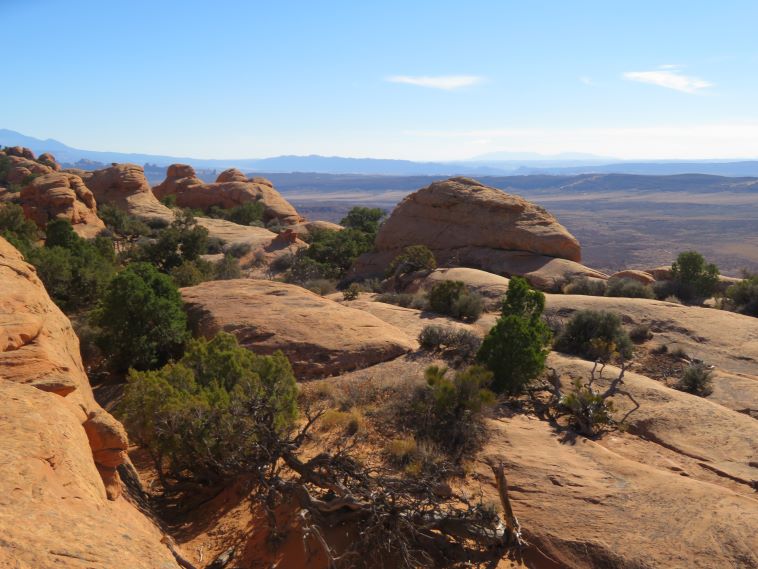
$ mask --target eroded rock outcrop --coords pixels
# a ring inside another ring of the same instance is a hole
[[[368,366],[394,358],[414,348],[416,343],[402,331],[365,312],[347,307],[297,286],[264,280],[240,279],[225,281],[213,281],[180,290],[189,316],[197,333],[210,338],[221,330],[235,334],[242,345],[257,353],[269,354],[280,349],[287,355],[298,378],[322,377]]]
[[[92,443],[92,454],[103,461],[96,461],[110,495],[115,498],[120,490],[116,467],[124,461],[127,438],[120,424],[96,403],[80,357],[78,340],[68,319],[49,298],[33,267],[22,260],[21,254],[6,241],[0,237],[0,281],[3,293],[0,300],[0,380],[28,385],[64,397],[78,414],[79,420]]]
[[[152,190],[159,199],[175,194],[177,206],[204,209],[215,206],[227,209],[250,202],[260,202],[264,208],[263,218],[265,222],[276,220],[285,225],[293,224],[302,221],[296,210],[276,191],[270,181],[259,177],[249,178],[238,169],[229,169],[219,175],[215,183],[207,184],[198,178],[193,168],[189,165],[175,164],[168,167],[166,179]]]
[[[92,171],[76,170],[72,169],[66,171],[79,175],[94,195],[99,204],[108,204],[123,210],[145,221],[158,220],[169,223],[174,220],[174,213],[160,202],[153,193],[145,175],[142,167],[134,164],[115,164],[100,170]]]
[[[23,187],[20,193],[20,198],[26,217],[43,227],[50,221],[58,218],[70,221],[75,231],[81,236],[87,238],[93,238],[106,227],[97,214],[97,207],[95,198],[79,176],[73,174],[60,172],[54,172],[36,177]]]
[[[149,520],[120,495],[120,484],[116,468],[125,461],[126,435],[121,424],[96,403],[79,355],[79,343],[67,318],[51,301],[34,270],[11,245],[0,237],[0,433],[0,566],[44,568],[50,567],[77,568],[85,566],[94,568],[131,567],[146,569],[178,567],[169,551],[161,542],[161,533]]]
[[[608,278],[604,274],[580,265],[581,249],[578,241],[544,209],[524,199],[484,185],[472,179],[460,177],[434,183],[406,197],[396,208],[379,230],[375,252],[364,255],[357,262],[352,274],[354,278],[380,275],[393,258],[409,245],[425,245],[433,251],[439,265],[466,266],[506,276],[522,275],[539,288],[553,290],[572,277],[583,275],[598,278]]]

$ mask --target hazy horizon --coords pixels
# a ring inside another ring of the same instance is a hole
[[[6,77],[20,78],[5,94],[0,126],[40,139],[52,138],[79,149],[220,159],[310,155],[437,161],[463,160],[494,153],[589,154],[623,160],[755,159],[758,155],[758,112],[753,104],[758,88],[758,50],[746,46],[758,6],[748,0],[705,6],[682,2],[640,2],[625,7],[592,0],[578,6],[555,2],[470,2],[464,8],[453,2],[385,2],[378,6],[345,2],[217,3],[151,3],[144,0],[99,4],[78,0],[64,3],[9,0],[0,5],[0,13],[6,22],[34,22],[34,35],[26,25],[7,26],[6,41],[18,56],[7,58]]]

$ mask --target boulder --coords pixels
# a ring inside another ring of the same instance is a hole
[[[31,161],[35,161],[35,155],[31,149],[20,146],[15,146],[13,147],[8,147],[4,149],[4,153],[10,156],[27,159]]]
[[[406,246],[424,244],[433,251],[439,266],[466,266],[505,276],[524,275],[535,287],[557,291],[568,279],[579,276],[607,279],[607,275],[580,265],[581,255],[579,242],[543,208],[515,195],[511,195],[468,178],[454,178],[432,184],[406,197],[395,209],[379,230],[374,251],[359,258],[350,275],[353,279],[382,275],[388,265]]]
[[[126,436],[119,423],[96,403],[80,357],[78,340],[68,319],[51,300],[32,266],[23,261],[21,254],[6,241],[0,237],[0,284],[2,291],[0,298],[0,380],[28,385],[63,398],[77,414],[79,422],[84,428],[92,445],[91,451],[110,497],[117,497],[120,489],[116,467],[125,461]]]
[[[43,227],[51,220],[60,218],[68,220],[79,235],[86,238],[93,238],[106,227],[97,215],[97,208],[94,196],[84,183],[80,177],[70,173],[54,172],[36,177],[23,187],[20,193],[20,198],[26,217]]]
[[[281,256],[295,253],[302,248],[306,248],[307,244],[293,235],[294,239],[288,240],[281,234],[277,234],[262,227],[240,225],[226,220],[211,218],[197,217],[196,221],[198,225],[207,229],[210,236],[220,239],[224,242],[223,248],[224,252],[236,245],[246,245],[250,246],[250,252],[240,260],[242,265],[251,262],[255,256],[258,263],[265,261],[268,266]]]
[[[76,170],[72,169],[66,171],[79,175],[94,195],[99,204],[108,204],[123,210],[145,221],[159,220],[166,223],[173,221],[174,217],[172,210],[162,204],[153,193],[145,175],[142,167],[134,164],[114,164],[110,167],[93,171]]]
[[[53,169],[55,171],[60,171],[62,167],[58,163],[54,155],[50,153],[44,153],[39,156],[37,160]]]
[[[650,273],[656,281],[661,281],[670,280],[672,275],[671,268],[671,264],[666,266],[661,266],[650,269],[646,269],[642,272]]]
[[[240,279],[208,282],[180,290],[195,333],[210,338],[221,330],[235,334],[242,345],[256,353],[269,354],[281,349],[288,357],[298,378],[304,379],[329,376],[346,371],[365,367],[394,358],[415,348],[416,343],[402,331],[369,314],[321,297],[298,286],[265,280]]]
[[[488,249],[529,252],[539,255],[561,258],[577,262],[581,261],[580,243],[544,209],[522,198],[482,184],[469,178],[453,178],[432,184],[407,196],[395,209],[380,229],[376,241],[377,251],[400,251],[406,246],[424,244],[433,250],[448,251],[469,247]]]
[[[310,237],[313,231],[340,231],[344,228],[340,225],[332,222],[315,220],[317,221],[305,221],[289,226],[288,229],[293,231],[301,239],[308,240]]]
[[[628,269],[616,272],[610,276],[610,279],[629,280],[633,280],[639,282],[644,285],[650,285],[656,281],[655,277],[651,274],[645,271]]]
[[[206,210],[213,206],[228,209],[250,202],[261,202],[264,207],[264,222],[275,220],[286,225],[297,223],[303,220],[295,210],[273,187],[270,181],[262,178],[248,178],[237,169],[229,169],[220,174],[215,183],[207,184],[196,177],[194,169],[188,165],[174,164],[167,169],[167,178],[152,190],[159,199],[175,194],[177,206]]]

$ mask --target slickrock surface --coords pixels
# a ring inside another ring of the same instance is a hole
[[[581,253],[579,242],[550,214],[542,208],[524,199],[481,184],[469,178],[453,178],[432,184],[406,197],[395,209],[379,231],[376,242],[376,250],[360,257],[351,276],[362,277],[381,275],[393,258],[409,245],[425,245],[433,251],[439,266],[466,266],[505,276],[523,275],[535,286],[545,290],[556,290],[568,279],[581,275],[607,279],[605,274],[580,265]]]
[[[300,223],[302,219],[292,205],[277,192],[270,181],[260,177],[248,178],[240,170],[230,169],[222,172],[215,183],[207,184],[198,178],[193,168],[189,165],[175,164],[168,167],[166,180],[153,189],[156,196],[161,199],[169,195],[175,195],[177,206],[184,207],[206,209],[212,206],[230,208],[249,202],[261,202],[264,207],[264,221],[276,220],[285,225]]]
[[[609,279],[622,279],[633,280],[641,283],[647,285],[654,283],[656,279],[653,275],[647,272],[638,270],[633,270],[629,269],[616,272],[611,275]]]
[[[161,535],[152,523],[122,497],[116,467],[124,462],[127,440],[122,425],[96,403],[81,361],[78,341],[67,318],[51,301],[33,269],[12,246],[0,237],[0,433],[0,564],[13,560],[2,566],[35,568],[132,567],[148,569],[177,567],[169,551],[160,542]]]
[[[371,365],[394,358],[414,348],[416,342],[404,332],[365,312],[341,305],[297,286],[264,280],[239,279],[235,280],[209,282],[180,290],[190,319],[199,334],[210,337],[222,330],[235,334],[242,345],[257,353],[269,354],[281,349],[289,358],[298,378],[322,377]]]

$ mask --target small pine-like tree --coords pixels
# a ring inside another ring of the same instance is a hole
[[[679,254],[676,261],[672,265],[671,271],[674,288],[673,294],[685,302],[699,302],[710,297],[718,290],[719,278],[719,270],[715,264],[707,263],[704,257],[696,251],[687,251]]]
[[[97,341],[100,348],[111,357],[111,366],[118,370],[125,370],[131,367],[140,370],[156,368],[164,364],[171,358],[179,355],[188,337],[187,322],[178,290],[172,279],[148,263],[133,263],[112,279],[100,304],[93,316],[94,322],[103,330]]]
[[[531,288],[525,279],[514,276],[510,281],[509,287],[503,303],[502,314],[485,338],[477,355],[478,360],[494,373],[492,388],[497,393],[517,394],[543,371],[552,335],[549,328],[541,318],[544,309],[545,299],[544,294]]]
[[[118,410],[131,437],[149,451],[164,482],[167,477],[182,478],[203,484],[216,484],[268,461],[277,449],[267,447],[275,444],[292,429],[297,415],[297,386],[288,359],[280,352],[267,356],[259,356],[238,345],[236,338],[229,333],[220,333],[211,340],[199,339],[190,341],[185,354],[178,362],[168,364],[159,370],[139,372],[132,370]]]

